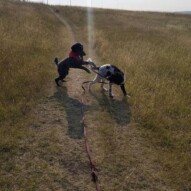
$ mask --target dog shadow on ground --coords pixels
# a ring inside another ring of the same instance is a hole
[[[130,123],[131,117],[131,112],[127,97],[125,97],[121,100],[118,100],[114,98],[110,98],[108,95],[108,92],[102,91],[101,90],[101,95],[99,92],[99,95],[94,93],[90,92],[93,97],[97,100],[102,109],[107,111],[116,122],[118,125],[123,126],[124,126]]]
[[[82,125],[81,124],[82,117],[81,114],[81,103],[78,99],[70,98],[67,92],[67,87],[63,86],[62,87],[58,87],[57,90],[53,96],[53,98],[57,100],[61,105],[63,107],[63,111],[61,110],[60,112],[65,112],[66,116],[68,129],[68,133],[69,137],[75,139],[79,139],[83,138],[84,130]]]

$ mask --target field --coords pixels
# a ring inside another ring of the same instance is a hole
[[[99,179],[101,190],[125,190],[181,190],[187,191],[191,189],[191,102],[190,96],[191,92],[191,47],[191,15],[167,13],[137,12],[94,9],[90,20],[89,10],[77,7],[52,7],[52,13],[46,5],[25,3],[14,1],[6,1],[0,0],[0,72],[0,138],[0,190],[94,190],[93,184],[82,182],[90,180],[86,156],[83,152],[83,137],[77,139],[64,133],[68,123],[75,124],[74,120],[80,120],[79,116],[72,118],[72,113],[77,112],[80,105],[80,89],[76,87],[70,82],[60,90],[53,90],[59,101],[58,110],[66,112],[63,116],[65,126],[57,128],[57,125],[51,125],[55,128],[45,128],[47,121],[43,118],[43,127],[28,128],[31,121],[37,124],[38,118],[35,114],[40,105],[46,102],[46,107],[51,108],[47,99],[51,88],[56,85],[52,83],[56,72],[53,62],[55,54],[60,58],[66,56],[72,40],[80,41],[84,44],[88,54],[92,57],[96,64],[111,63],[124,70],[127,78],[126,85],[130,98],[123,98],[119,88],[114,89],[116,96],[113,100],[109,99],[107,94],[101,94],[98,87],[94,87],[95,95],[87,94],[85,98],[86,104],[86,121],[88,128],[89,142],[94,160],[98,169]],[[79,88],[82,81],[93,78],[80,72],[71,74],[77,76]],[[53,14],[54,11],[68,23],[72,32]],[[69,171],[68,166],[77,166],[78,170]],[[80,176],[83,180],[75,180]],[[78,132],[79,131],[74,129],[72,133]],[[49,114],[56,111],[50,110]]]

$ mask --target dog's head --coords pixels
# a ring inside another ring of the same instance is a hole
[[[80,43],[74,43],[76,44],[72,45],[71,50],[76,53],[80,55],[82,57],[86,55],[86,54],[83,49],[83,45]]]

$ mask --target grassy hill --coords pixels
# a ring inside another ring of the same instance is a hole
[[[89,130],[93,137],[89,140],[93,150],[96,163],[100,171],[101,187],[105,190],[191,190],[190,156],[191,146],[191,101],[190,97],[191,67],[191,57],[190,53],[191,41],[191,16],[167,13],[155,13],[122,11],[94,9],[92,13],[94,21],[92,25],[91,48],[99,57],[96,61],[97,66],[103,63],[111,63],[117,65],[125,71],[127,77],[126,88],[131,97],[128,101],[114,100],[108,100],[106,96],[97,93],[95,100],[89,95],[88,99],[91,106],[86,114],[88,118]],[[32,110],[48,92],[47,86],[52,81],[55,71],[52,61],[55,55],[62,57],[66,55],[71,42],[69,41],[67,28],[53,15],[46,5],[25,3],[10,0],[6,1],[0,0],[0,45],[0,82],[0,161],[1,165],[0,172],[0,190],[64,190],[64,185],[59,181],[59,188],[47,183],[46,187],[40,187],[39,179],[40,174],[26,182],[21,168],[17,166],[18,158],[29,146],[23,148],[22,141],[32,132],[27,130],[26,123],[30,119]],[[68,21],[77,40],[83,42],[88,48],[88,11],[83,8],[57,6],[53,8],[57,13]],[[48,152],[54,157],[58,156],[53,151],[47,150],[42,141],[36,149],[43,150],[44,156]],[[54,182],[54,176],[50,173],[46,180]],[[32,174],[32,169],[23,169]],[[116,96],[120,96],[120,92],[116,89]],[[80,186],[75,190],[83,190]],[[63,107],[67,111],[67,104]],[[61,176],[59,171],[56,176]],[[18,175],[18,179],[13,180]]]
[[[123,69],[127,76],[127,81],[126,88],[133,97],[129,100],[132,114],[131,123],[137,123],[140,128],[141,134],[147,139],[149,145],[152,149],[150,156],[156,163],[161,165],[160,170],[163,180],[171,185],[174,190],[190,190],[190,142],[191,138],[190,123],[191,125],[190,116],[191,111],[190,102],[190,87],[191,68],[190,64],[191,60],[190,51],[191,24],[190,23],[191,17],[188,15],[179,15],[167,13],[152,13],[105,10],[96,10],[93,12],[94,22],[94,41],[93,48],[101,58],[103,63],[114,63]],[[86,20],[87,14],[86,10],[77,8],[70,9],[66,8],[59,8],[60,12],[73,26],[76,30],[76,35],[83,40],[87,39],[87,33]],[[83,33],[79,33],[82,29]]]

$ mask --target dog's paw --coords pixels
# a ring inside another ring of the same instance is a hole
[[[124,94],[124,97],[130,98],[132,97],[128,94]]]
[[[96,69],[96,64],[89,58],[87,61],[89,65],[90,68],[92,69]]]
[[[91,74],[91,71],[89,70],[86,71],[90,74]]]
[[[109,96],[111,98],[115,97],[113,96],[115,95],[110,93]]]
[[[92,60],[93,59],[89,58],[88,57],[87,62],[92,62]]]

